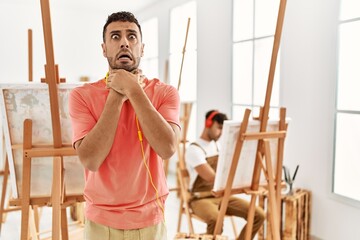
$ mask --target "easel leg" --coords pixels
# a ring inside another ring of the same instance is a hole
[[[282,170],[283,164],[284,152],[285,138],[279,138],[278,141],[278,149],[277,153],[278,153],[277,159],[277,163],[275,176],[276,195],[277,207],[279,219],[279,224],[281,230],[281,205],[282,207],[281,195],[282,185],[281,187],[282,179]],[[287,130],[286,117],[286,109],[281,107],[280,112],[279,131],[285,131]]]
[[[61,232],[62,240],[65,240],[69,239],[68,232],[68,228],[67,215],[66,208],[62,208],[61,213]]]
[[[250,240],[251,238],[252,230],[254,219],[255,213],[256,195],[253,194],[251,197],[250,206],[248,211],[247,224],[245,238],[245,240]]]
[[[180,232],[181,227],[181,223],[183,212],[183,202],[181,198],[179,208],[178,224],[177,228],[177,232]]]
[[[60,229],[61,221],[61,177],[62,167],[61,160],[63,160],[59,157],[54,157],[53,160],[53,175],[52,194],[51,198],[52,206],[52,239],[55,240],[60,240],[61,232],[61,227]]]
[[[39,228],[36,222],[37,220],[36,216],[37,214],[37,207],[33,207],[29,206],[29,227],[30,235],[32,240],[39,240],[38,234],[39,230]]]
[[[246,232],[245,236],[245,240],[250,240],[251,238],[254,218],[255,214],[256,196],[257,195],[252,194],[250,205],[248,212]],[[251,189],[253,191],[258,191],[261,172],[262,156],[261,152],[257,151],[255,164],[254,167]]]
[[[191,234],[194,234],[194,228],[192,222],[192,218],[191,217],[187,217],[188,221],[188,227]],[[186,214],[190,215],[187,213],[186,213]]]
[[[23,172],[23,183],[22,188],[23,188],[22,192],[21,211],[21,240],[26,240],[28,239],[28,235],[29,227],[28,229],[29,223],[29,216],[30,198],[30,171],[24,171]],[[23,166],[23,168],[27,168],[30,170],[30,165],[31,167],[30,161],[29,159],[25,159],[28,161],[24,161]],[[26,180],[24,179],[28,179],[28,181],[29,185],[25,184]],[[27,173],[25,175],[25,172],[29,172]]]
[[[265,159],[268,176],[269,194],[269,208],[271,212],[270,216],[270,220],[272,235],[274,240],[280,240],[280,235],[279,218],[277,208],[276,196],[274,179],[273,174],[271,163],[270,145],[268,140],[264,140]]]
[[[3,179],[2,190],[0,206],[0,231],[1,233],[1,228],[3,221],[3,216],[5,213],[5,201],[7,190],[8,177],[9,167],[7,156],[6,154],[5,161],[4,172]]]
[[[39,207],[37,205],[33,205],[35,206],[32,206],[34,214],[32,215],[34,215],[35,227],[38,233],[40,231],[40,227],[39,226],[40,222],[40,218]]]
[[[21,240],[28,240],[29,222],[29,217],[30,197],[31,175],[31,159],[24,154],[23,160],[22,179],[22,194],[21,199],[22,197],[21,206]],[[24,140],[23,145],[23,150],[24,152],[32,147],[32,121],[27,118],[24,122],[24,131],[23,136]]]
[[[66,207],[63,206],[64,200],[65,195],[66,195],[65,183],[64,174],[65,176],[64,170],[65,172],[64,166],[63,157],[60,157],[60,169],[59,169],[61,174],[60,177],[60,185],[61,193],[60,198],[61,216],[61,232],[62,240],[67,240],[69,239],[68,232],[68,227],[67,214]]]

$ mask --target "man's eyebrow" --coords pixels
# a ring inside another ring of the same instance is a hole
[[[137,31],[133,29],[126,29],[126,32],[129,33],[138,34],[138,31]],[[109,33],[111,34],[120,34],[121,32],[121,30],[114,30]]]
[[[121,31],[117,30],[114,30],[109,33],[111,34],[120,34]]]
[[[127,31],[127,32],[135,34],[138,34],[138,31],[131,29],[129,29],[125,31]]]

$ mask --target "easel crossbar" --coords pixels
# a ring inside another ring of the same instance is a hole
[[[52,144],[36,144],[36,143],[32,145],[32,148],[53,148],[54,145]],[[12,144],[11,147],[12,150],[23,149],[23,144]],[[61,148],[65,148],[73,146],[69,143],[63,143],[61,147]]]
[[[31,197],[30,202],[29,200],[30,205],[35,206],[33,205],[40,206],[51,206],[51,197],[47,196],[39,196],[37,197]],[[62,208],[65,208],[73,203],[79,202],[83,202],[85,201],[83,196],[77,195],[66,195],[64,198],[64,203],[62,204]],[[9,205],[12,206],[21,206],[22,199],[20,198],[16,198],[18,199],[10,199],[9,201]]]
[[[277,138],[275,139],[285,138],[286,136],[286,131],[277,131],[275,132],[267,132],[249,133],[243,133],[241,136],[241,140],[259,140],[266,139]]]
[[[24,156],[30,158],[37,157],[62,156],[74,156],[76,155],[76,151],[71,147],[52,148],[48,147],[37,147],[39,148],[24,149]]]

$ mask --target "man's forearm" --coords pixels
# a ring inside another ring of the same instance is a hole
[[[79,143],[75,145],[76,149],[78,155],[80,160],[85,167],[92,171],[96,171],[100,166],[108,154],[113,144],[114,139],[116,131],[118,124],[122,103],[121,98],[122,98],[119,94],[112,90],[111,89],[103,111],[98,121],[94,127]]]
[[[141,90],[131,94],[129,98],[134,109],[137,115],[143,134],[146,138],[150,145],[161,158],[166,159],[170,158],[176,151],[176,147],[179,130],[177,126],[172,127],[161,115],[153,106],[149,99],[147,97],[145,93]]]

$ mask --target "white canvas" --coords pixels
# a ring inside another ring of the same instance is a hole
[[[220,146],[220,150],[216,174],[213,191],[216,192],[221,191],[225,189],[228,176],[230,171],[231,163],[233,159],[234,152],[240,129],[241,121],[225,120],[223,126],[222,134],[219,140]],[[239,158],[233,183],[232,189],[238,189],[250,187],[252,179],[258,140],[245,140]],[[269,140],[270,146],[272,165],[274,173],[276,169],[278,139],[273,138]],[[259,132],[260,126],[260,121],[256,120],[250,120],[246,132]],[[278,131],[279,127],[279,120],[269,120],[268,122],[267,131]],[[265,184],[267,183],[263,174],[261,173],[260,184]]]
[[[21,193],[22,177],[22,157],[23,153],[22,149],[23,137],[23,124],[25,119],[31,119],[33,123],[33,129],[32,138],[33,144],[53,144],[52,127],[50,105],[48,85],[44,83],[29,83],[25,84],[0,84],[0,106],[3,128],[5,145],[10,169],[10,180],[12,188],[12,197],[19,198]],[[31,191],[30,196],[49,196],[51,193],[52,171],[52,157],[46,157],[42,158],[32,158],[31,183]],[[64,157],[65,178],[66,190],[67,194],[77,194],[82,193],[84,185],[84,172],[81,164],[76,156]],[[74,84],[58,84],[58,96],[62,141],[63,144],[71,144],[72,131],[68,108],[68,97],[71,90],[78,85]]]

